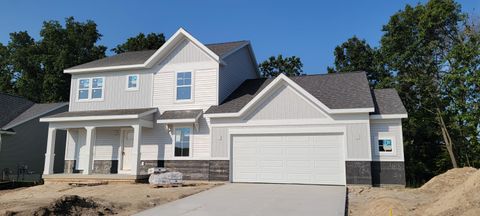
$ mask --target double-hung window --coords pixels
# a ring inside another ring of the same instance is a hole
[[[95,100],[102,100],[104,95],[104,78],[102,77],[97,77],[95,78],[83,78],[79,79],[78,92],[78,100],[82,101]]]
[[[135,75],[128,75],[127,78],[127,90],[138,90],[139,82],[139,75],[137,74]]]
[[[182,127],[184,128],[176,128],[175,131],[175,141],[174,146],[175,144],[174,156],[177,157],[186,157],[190,156],[190,152],[191,136],[192,128],[186,127]]]
[[[176,75],[176,99],[177,101],[186,100],[191,100],[192,98],[192,72],[177,72]]]

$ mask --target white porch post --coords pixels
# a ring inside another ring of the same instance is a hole
[[[43,174],[46,175],[53,174],[54,163],[54,159],[55,155],[54,152],[55,146],[56,132],[56,128],[50,127],[48,128],[47,147],[45,157],[45,161],[44,170]]]
[[[87,174],[87,175],[92,173],[93,159],[93,150],[95,143],[96,136],[95,131],[95,127],[85,127],[86,131],[86,145],[88,157],[87,164],[87,166],[83,172],[83,174]]]
[[[140,149],[142,141],[142,129],[140,125],[132,125],[133,129],[134,129],[133,144],[132,155],[132,159],[131,174],[133,175],[137,175],[139,174],[140,154],[141,154]]]

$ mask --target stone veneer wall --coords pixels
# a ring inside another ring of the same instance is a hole
[[[400,161],[372,161],[372,185],[388,185],[390,184],[395,185],[406,185],[405,174],[405,169],[404,162]]]
[[[404,162],[386,161],[346,161],[346,176],[347,184],[353,184],[380,185],[406,185],[405,177],[405,173]]]
[[[118,160],[94,160],[93,164],[93,168],[92,173],[97,174],[114,174],[118,173]]]
[[[77,170],[75,169],[76,165],[76,160],[65,160],[64,167],[64,173],[67,174],[77,173],[81,173],[83,170]]]

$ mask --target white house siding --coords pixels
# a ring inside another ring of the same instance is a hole
[[[259,120],[278,120],[301,119],[322,119],[326,118],[325,114],[303,98],[292,88],[288,86],[281,86],[281,87],[272,92],[272,94],[261,103],[251,110],[254,112],[245,118],[252,121]]]
[[[370,141],[369,132],[370,128],[368,123],[355,123],[353,124],[345,124],[347,131],[347,160],[359,160],[361,161],[370,160]]]
[[[375,161],[404,161],[403,142],[402,130],[401,119],[393,119],[389,120],[371,120],[370,127],[371,133],[372,159]],[[379,154],[378,149],[378,136],[389,137],[393,138],[394,146],[393,144],[394,149],[394,153],[390,154]]]
[[[178,45],[166,59],[156,68],[156,72],[153,76],[153,106],[159,108],[160,112],[168,110],[197,109],[206,109],[212,105],[216,105],[218,96],[217,83],[218,70],[219,64],[211,58],[205,54],[202,50],[192,43],[188,41],[184,41]],[[177,102],[175,97],[176,87],[175,72],[192,71],[192,100],[187,102]]]
[[[203,159],[207,160],[210,159],[210,130],[206,119],[202,118],[199,121],[199,126],[198,130],[194,128],[192,136],[191,157],[173,158],[173,137],[170,133],[168,128],[163,124],[154,124],[154,128],[143,128],[143,140],[141,148],[141,160],[172,160],[170,159],[189,160]],[[179,127],[183,125],[174,125]],[[192,126],[191,124],[184,126]]]
[[[96,136],[94,148],[94,155],[93,160],[117,160],[119,159],[120,137],[120,128],[96,128]]]
[[[224,59],[227,65],[220,67],[219,87],[220,97],[220,103],[233,92],[244,80],[258,78],[258,75],[256,69],[255,61],[253,61],[251,56],[247,47],[243,47],[243,48]]]
[[[69,111],[107,110],[112,109],[127,109],[151,107],[152,95],[152,74],[153,69],[147,69],[149,70],[126,71],[104,72],[99,73],[77,74],[72,74],[71,85],[71,89]],[[93,77],[104,77],[104,99],[101,101],[78,101],[78,80],[81,78],[91,78]],[[133,74],[139,74],[139,89],[135,91],[127,91],[126,89],[127,75],[131,75]]]

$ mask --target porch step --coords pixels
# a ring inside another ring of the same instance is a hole
[[[109,184],[110,183],[144,183],[148,181],[148,175],[140,175],[136,176],[132,175],[112,174],[108,175],[109,174],[94,174],[90,175],[74,174],[54,174],[50,175],[43,175],[42,177],[45,183],[69,183],[77,184],[81,183],[86,184],[96,184],[100,182]]]

